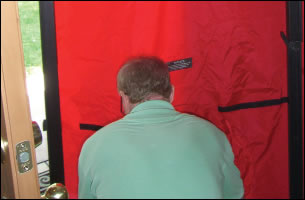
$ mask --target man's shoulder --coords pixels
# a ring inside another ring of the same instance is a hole
[[[210,133],[218,136],[219,137],[224,139],[225,135],[223,131],[221,130],[214,124],[208,120],[194,115],[185,113],[181,113],[181,125],[189,124],[191,126],[195,129],[202,130],[206,134]]]
[[[116,132],[118,129],[122,129],[124,125],[123,126],[122,119],[121,119],[119,120],[118,120],[107,125],[95,132],[88,140],[92,140],[94,141],[98,139],[101,139],[107,137],[111,134]]]
[[[83,147],[87,146],[88,147],[92,147],[96,145],[97,143],[100,147],[102,143],[109,143],[109,140],[115,135],[118,130],[122,130],[124,125],[123,124],[120,119],[107,125],[97,131],[86,140],[83,146]]]
[[[189,122],[200,125],[208,126],[212,128],[216,128],[217,130],[217,127],[211,122],[206,119],[202,118],[192,114],[185,113],[181,113],[180,115],[182,119],[188,122]]]

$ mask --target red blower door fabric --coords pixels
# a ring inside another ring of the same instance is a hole
[[[167,62],[192,58],[191,68],[170,72],[176,94],[173,104],[177,110],[194,114],[210,121],[225,132],[232,145],[236,158],[235,162],[241,172],[245,188],[245,198],[289,198],[288,161],[288,117],[287,104],[283,103],[278,105],[225,112],[220,112],[218,108],[244,103],[276,99],[287,97],[287,64],[286,47],[280,36],[280,31],[286,31],[286,17],[285,2],[195,2],[187,1],[185,2],[55,2],[55,15],[58,61],[59,88],[66,186],[72,199],[77,197],[78,178],[77,171],[79,154],[84,141],[95,132],[80,129],[80,124],[91,124],[103,126],[121,118],[120,99],[116,87],[116,75],[120,66],[128,57],[142,55],[155,55]]]

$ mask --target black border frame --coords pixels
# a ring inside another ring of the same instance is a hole
[[[59,87],[58,74],[56,36],[55,18],[54,11],[54,1],[39,1],[40,15],[41,37],[42,58],[43,62],[43,67],[45,86],[45,96],[46,118],[48,141],[49,166],[50,168],[50,183],[60,183],[65,184],[64,167],[62,136],[61,119],[60,110]]]
[[[303,171],[303,118],[302,113],[303,109],[302,92],[304,88],[302,88],[302,52],[301,45],[303,38],[303,28],[302,21],[303,23],[302,12],[302,1],[286,1],[287,27],[287,34],[288,44],[287,48],[288,60],[288,96],[289,100],[288,109],[288,116],[289,120],[288,124],[289,128],[289,175],[290,199],[300,199],[304,198],[303,194],[304,190],[303,185],[304,176]]]

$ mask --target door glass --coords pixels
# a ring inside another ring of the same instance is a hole
[[[36,121],[39,126],[42,133],[42,143],[36,147],[36,156],[39,176],[40,188],[42,194],[50,184],[48,155],[47,136],[46,131],[43,130],[43,122],[46,118],[45,111],[44,88],[44,78],[42,68],[41,38],[40,33],[40,28],[39,5],[38,1],[19,1],[18,4],[22,39],[24,55],[24,59],[26,75],[26,79],[27,91],[29,96],[29,100],[31,112],[32,121]]]

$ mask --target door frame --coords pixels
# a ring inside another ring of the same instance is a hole
[[[1,1],[1,145],[4,144],[4,157],[4,164],[1,163],[1,198],[9,198],[16,199],[20,198],[27,199],[36,199],[40,198],[40,187],[39,183],[33,132],[28,96],[26,91],[24,57],[22,45],[20,26],[17,1]],[[19,172],[18,166],[16,145],[25,141],[29,141],[30,147],[30,152],[32,159],[32,169],[23,173]]]

